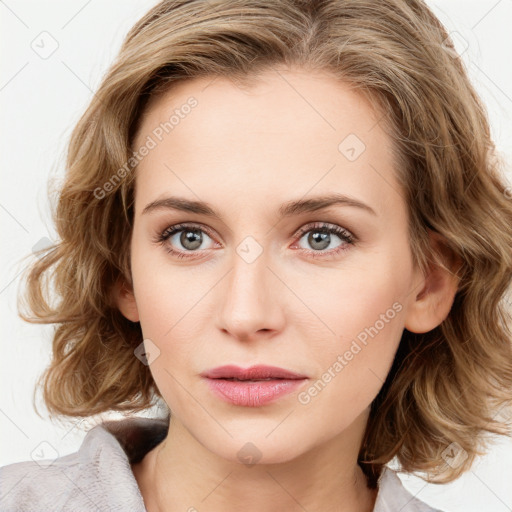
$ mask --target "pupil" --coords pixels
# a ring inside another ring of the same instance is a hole
[[[202,238],[200,231],[194,230],[195,231],[188,230],[190,231],[184,231],[180,237],[180,241],[184,247],[190,250],[196,249],[201,246]]]
[[[309,237],[309,242],[311,246],[318,250],[327,248],[329,246],[330,238],[330,234],[322,232],[312,232]],[[321,244],[318,246],[315,244]]]

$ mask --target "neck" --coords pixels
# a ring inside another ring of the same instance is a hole
[[[367,415],[363,414],[347,429],[335,438],[311,448],[291,460],[269,464],[243,464],[220,457],[198,442],[178,421],[171,419],[166,439],[147,454],[140,463],[133,465],[133,471],[142,493],[147,512],[172,512],[180,510],[194,511],[206,509],[211,512],[227,512],[226,504],[233,510],[278,512],[283,511],[372,512],[378,491],[368,489],[365,475],[356,461]]]

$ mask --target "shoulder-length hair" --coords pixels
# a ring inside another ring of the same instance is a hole
[[[432,482],[450,482],[469,469],[489,433],[510,435],[510,424],[495,414],[510,403],[512,391],[512,340],[506,294],[512,281],[512,189],[507,187],[491,136],[487,114],[444,27],[423,1],[275,0],[171,0],[156,4],[129,32],[118,55],[72,133],[68,151],[66,175],[52,214],[60,240],[27,268],[25,298],[31,314],[19,313],[28,322],[56,324],[51,363],[38,382],[49,411],[55,415],[81,417],[108,411],[139,411],[150,407],[160,395],[147,365],[142,364],[133,352],[143,339],[140,324],[127,321],[116,307],[111,290],[120,279],[131,287],[129,244],[133,226],[136,153],[133,142],[141,116],[149,99],[182,81],[196,77],[221,76],[247,84],[262,71],[276,65],[294,65],[313,71],[327,71],[365,96],[382,116],[386,131],[392,139],[398,180],[403,184],[408,205],[410,246],[415,264],[425,273],[431,264],[443,264],[428,242],[429,230],[440,234],[451,251],[461,258],[459,286],[449,315],[437,328],[423,334],[404,331],[390,374],[373,403],[358,460],[374,488],[383,465],[396,456],[404,472],[427,471]],[[444,463],[443,455],[450,446],[466,451],[467,457],[458,465]],[[61,301],[51,304],[49,285]]]

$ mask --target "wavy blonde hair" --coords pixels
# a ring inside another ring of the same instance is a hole
[[[143,338],[140,324],[128,321],[118,310],[113,299],[113,285],[121,280],[131,287],[129,245],[133,225],[135,172],[120,172],[133,157],[132,143],[148,101],[178,82],[196,77],[223,76],[246,84],[273,65],[296,65],[312,71],[326,71],[357,89],[381,112],[395,151],[397,175],[406,192],[409,215],[410,245],[414,261],[425,273],[431,264],[442,264],[441,257],[430,248],[428,230],[441,234],[447,247],[461,259],[460,284],[449,316],[434,330],[420,335],[405,330],[389,375],[373,404],[358,460],[373,488],[384,465],[396,455],[404,472],[428,472],[430,481],[447,483],[469,469],[489,433],[511,435],[510,423],[495,416],[502,407],[510,407],[512,388],[512,338],[506,296],[512,281],[512,206],[502,167],[491,138],[487,114],[443,25],[422,0],[354,1],[249,0],[207,1],[161,1],[131,28],[119,53],[71,135],[65,180],[59,191],[56,211],[51,210],[60,240],[27,268],[25,298],[31,315],[19,313],[28,322],[55,324],[52,361],[38,382],[49,411],[54,415],[84,417],[107,411],[139,411],[150,407],[159,394],[149,369],[133,355]],[[469,456],[455,468],[443,463],[443,451],[456,442]],[[103,184],[122,174],[106,194]],[[61,301],[51,303],[49,285]]]

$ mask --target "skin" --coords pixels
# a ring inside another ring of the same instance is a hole
[[[155,128],[193,95],[199,104],[141,161],[137,169],[134,227],[131,242],[132,287],[122,282],[115,290],[118,307],[129,320],[141,323],[144,339],[150,339],[161,352],[149,366],[157,386],[172,413],[168,437],[132,468],[149,511],[201,510],[216,511],[372,511],[377,493],[369,489],[357,460],[370,408],[389,371],[404,328],[414,332],[428,332],[447,317],[458,285],[450,273],[434,266],[426,276],[413,266],[407,230],[407,209],[400,186],[395,179],[390,140],[384,130],[382,118],[362,96],[327,74],[306,72],[296,68],[274,68],[265,72],[254,86],[242,88],[225,77],[189,79],[152,101],[144,113],[134,145],[141,147]],[[261,407],[243,407],[224,402],[211,393],[199,373],[224,364],[271,364],[308,376],[300,389]],[[352,341],[390,309],[396,313],[308,404],[299,403],[298,394],[312,386],[350,348]],[[344,204],[280,219],[277,209],[285,202],[334,192],[347,194],[371,206],[377,215]],[[171,225],[185,222],[199,224],[213,233],[203,232],[201,247],[189,249],[179,232],[164,243],[193,257],[179,260],[152,239]],[[146,204],[170,195],[208,202],[221,216],[222,221],[200,214],[164,209],[142,214]],[[297,230],[317,222],[340,226],[358,238],[352,246],[333,233],[329,243],[319,249],[312,238],[315,227],[300,236]],[[337,148],[347,134],[355,134],[367,147],[355,161],[349,161]],[[255,239],[263,251],[251,264],[237,254],[237,246],[249,235]],[[252,466],[241,461],[237,453],[250,441],[262,457]],[[347,250],[334,254],[337,247],[344,244]],[[399,313],[391,305],[400,304]]]

